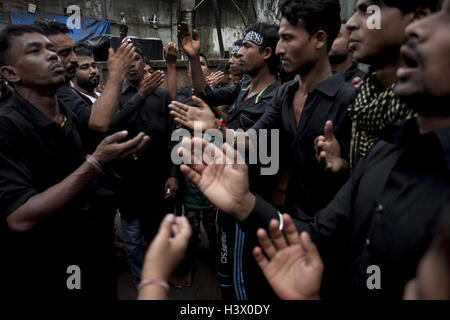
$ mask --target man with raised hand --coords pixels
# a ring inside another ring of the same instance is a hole
[[[128,42],[121,45],[115,54],[112,48],[109,50],[108,63],[108,68],[109,78],[106,84],[101,97],[90,107],[80,98],[72,90],[71,82],[75,76],[78,66],[78,59],[75,53],[75,44],[66,25],[56,22],[48,22],[44,23],[37,23],[38,26],[54,45],[65,69],[65,85],[58,90],[58,98],[65,102],[81,121],[82,126],[90,130],[102,132],[106,132],[116,114],[118,107],[121,87],[135,54],[134,45]]]
[[[438,231],[441,219],[450,202],[450,155],[449,151],[450,139],[450,44],[448,40],[450,12],[450,0],[446,0],[441,11],[413,23],[406,28],[407,42],[401,49],[401,56],[406,65],[397,71],[399,81],[394,90],[397,97],[406,102],[418,113],[418,117],[392,125],[386,138],[375,145],[369,155],[363,159],[353,171],[350,179],[326,208],[318,212],[312,221],[297,218],[295,212],[290,212],[298,232],[306,231],[317,246],[324,262],[324,276],[321,295],[325,298],[360,298],[400,299],[405,285],[415,274],[420,260]],[[281,214],[257,196],[250,193],[248,186],[247,170],[245,165],[223,165],[216,161],[209,164],[182,166],[181,170],[193,180],[213,204],[235,217],[248,232],[256,232],[260,228],[271,230],[289,228],[282,224]],[[183,153],[189,157],[189,140]],[[222,151],[214,147],[216,154],[220,155]],[[269,226],[271,219],[279,220]],[[230,147],[224,143],[225,150]]]
[[[78,119],[64,103],[56,97],[56,91],[65,81],[63,65],[56,52],[55,46],[36,27],[20,25],[9,25],[0,35],[0,71],[3,77],[15,87],[10,104],[2,107],[0,113],[0,205],[2,217],[0,237],[3,255],[0,274],[4,297],[38,299],[78,297],[92,297],[96,279],[92,269],[93,251],[91,247],[92,234],[87,189],[96,176],[102,173],[106,165],[113,160],[126,157],[131,154],[142,152],[149,138],[142,133],[127,142],[119,143],[129,134],[123,131],[105,138],[91,155],[84,153],[80,140]]]

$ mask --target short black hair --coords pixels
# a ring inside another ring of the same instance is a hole
[[[53,21],[41,22],[43,21],[36,21],[34,25],[42,30],[43,34],[47,36],[62,34],[70,34],[72,31],[66,26],[68,25],[59,22]]]
[[[233,44],[233,46],[238,46],[242,47],[243,43],[242,39],[238,39],[240,40],[236,40]]]
[[[267,63],[271,74],[275,75],[278,73],[279,67],[281,64],[280,58],[276,54],[276,49],[279,39],[278,30],[279,32],[279,26],[274,24],[262,23],[257,23],[251,26],[245,30],[245,35],[249,32],[254,31],[258,33],[264,37],[263,42],[260,48],[260,52],[261,52],[268,47],[272,49],[272,54]]]
[[[75,54],[80,57],[93,57],[93,49],[89,44],[83,43],[77,43],[77,44],[75,48]]]
[[[0,67],[4,66],[8,64],[7,57],[7,52],[10,46],[10,42],[12,37],[20,37],[25,34],[30,33],[38,33],[43,35],[42,31],[34,26],[30,25],[15,24],[11,24],[6,27],[0,34]]]
[[[120,25],[120,31],[126,31],[127,33],[128,30],[128,26],[124,24]]]
[[[146,58],[144,54],[143,49],[140,43],[135,40],[131,40],[131,42],[133,45],[135,49],[135,52],[141,56],[144,61],[146,60]]]
[[[341,10],[340,4],[338,0],[285,0],[280,5],[280,9],[282,17],[286,18],[289,23],[296,26],[299,22],[302,23],[306,30],[311,36],[320,30],[323,30],[328,36],[327,50],[329,51],[341,28],[341,18],[340,14]]]
[[[377,0],[376,2],[382,3],[381,2],[390,7],[394,7],[399,9],[404,13],[409,13],[414,11],[419,8],[428,8],[432,10],[433,12],[438,10],[440,6],[441,2],[440,0],[410,0],[406,1],[402,0]]]

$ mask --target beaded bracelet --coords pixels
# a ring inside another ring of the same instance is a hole
[[[218,124],[218,128],[216,129],[222,130],[220,129],[224,129],[226,128],[226,124],[223,119],[224,118],[219,118],[221,119],[217,119]]]
[[[165,281],[160,280],[156,279],[151,279],[149,280],[143,280],[139,285],[138,290],[140,290],[144,287],[151,284],[155,284],[161,287],[162,287],[168,291],[169,290],[169,286],[167,282]]]

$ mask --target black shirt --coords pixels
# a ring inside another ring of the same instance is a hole
[[[247,130],[251,128],[262,116],[266,112],[267,104],[275,95],[280,86],[280,81],[276,81],[256,95],[249,99],[245,99],[250,89],[251,80],[249,78],[245,78],[230,87],[219,88],[212,90],[208,85],[205,89],[199,96],[199,98],[203,99],[209,106],[214,107],[222,105],[229,105],[226,111],[228,116],[227,123],[227,128],[232,129],[240,129]]]
[[[291,212],[299,231],[307,230],[318,246],[325,263],[326,278],[325,285],[329,295],[336,297],[381,298],[401,299],[405,284],[415,275],[419,262],[438,230],[441,215],[450,201],[450,127],[438,130],[430,134],[420,135],[416,120],[409,120],[393,126],[389,138],[376,144],[367,157],[358,164],[351,177],[328,206],[317,213],[313,221],[306,222],[298,212]],[[254,210],[243,223],[243,227],[249,232],[256,232],[258,227],[267,228],[270,219],[279,217],[277,211],[258,197]],[[367,268],[372,265],[380,266],[381,274],[381,290],[368,290],[366,283],[368,277]]]
[[[365,72],[359,69],[358,64],[357,62],[353,62],[351,66],[344,72],[345,77],[345,81],[351,84],[354,78],[358,77],[362,80],[363,80],[366,74]]]
[[[60,182],[72,173],[85,161],[80,138],[77,129],[77,119],[67,107],[59,100],[59,105],[67,120],[63,126],[51,120],[17,93],[13,93],[11,104],[0,108],[0,179],[1,241],[0,245],[2,253],[7,257],[1,261],[2,289],[13,295],[18,292],[24,295],[39,293],[39,297],[56,296],[75,296],[81,294],[83,290],[68,291],[66,284],[67,276],[67,266],[78,264],[86,276],[88,272],[86,267],[89,244],[89,237],[88,233],[90,222],[88,214],[88,205],[85,192],[81,192],[74,200],[58,212],[42,220],[31,231],[18,233],[10,230],[6,223],[6,218],[17,209],[27,202],[29,198],[43,192]],[[82,288],[86,289],[85,276],[82,280]]]
[[[175,126],[175,122],[172,116],[170,115],[168,106],[172,100],[170,95],[166,90],[158,88],[151,94],[144,98],[140,96],[136,88],[125,81],[123,85],[120,101],[119,109],[119,113],[128,110],[134,110],[129,116],[119,123],[111,126],[110,130],[114,132],[122,130],[128,130],[129,134],[129,138],[135,137],[139,132],[143,132],[148,135],[150,139],[144,152],[135,161],[132,156],[117,163],[117,171],[124,181],[124,200],[129,202],[133,199],[139,200],[139,197],[145,203],[135,204],[141,207],[149,204],[149,197],[154,196],[159,199],[164,195],[164,185],[166,180],[170,177],[177,177],[178,171],[178,167],[174,165],[171,159],[171,152],[177,142],[171,142],[171,136]]]
[[[308,94],[297,128],[293,105],[294,96],[299,87],[298,79],[288,82],[281,87],[271,102],[265,114],[252,128],[257,129],[280,129],[280,153],[281,161],[286,161],[292,172],[287,191],[286,204],[288,208],[296,208],[304,212],[306,216],[311,216],[320,209],[326,206],[346,180],[349,177],[344,174],[328,174],[318,162],[315,153],[314,142],[317,137],[322,135],[326,121],[331,120],[334,125],[334,133],[341,146],[341,154],[347,155],[351,137],[351,123],[347,114],[347,109],[355,95],[355,89],[346,83],[342,73],[337,73],[330,78],[317,85]]]

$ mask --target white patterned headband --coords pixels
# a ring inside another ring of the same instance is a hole
[[[245,35],[244,40],[252,42],[257,45],[260,46],[262,45],[264,41],[264,37],[262,35],[255,31],[250,31]]]
[[[243,46],[235,45],[234,44],[232,51],[232,53],[236,53],[239,52],[242,47]]]

